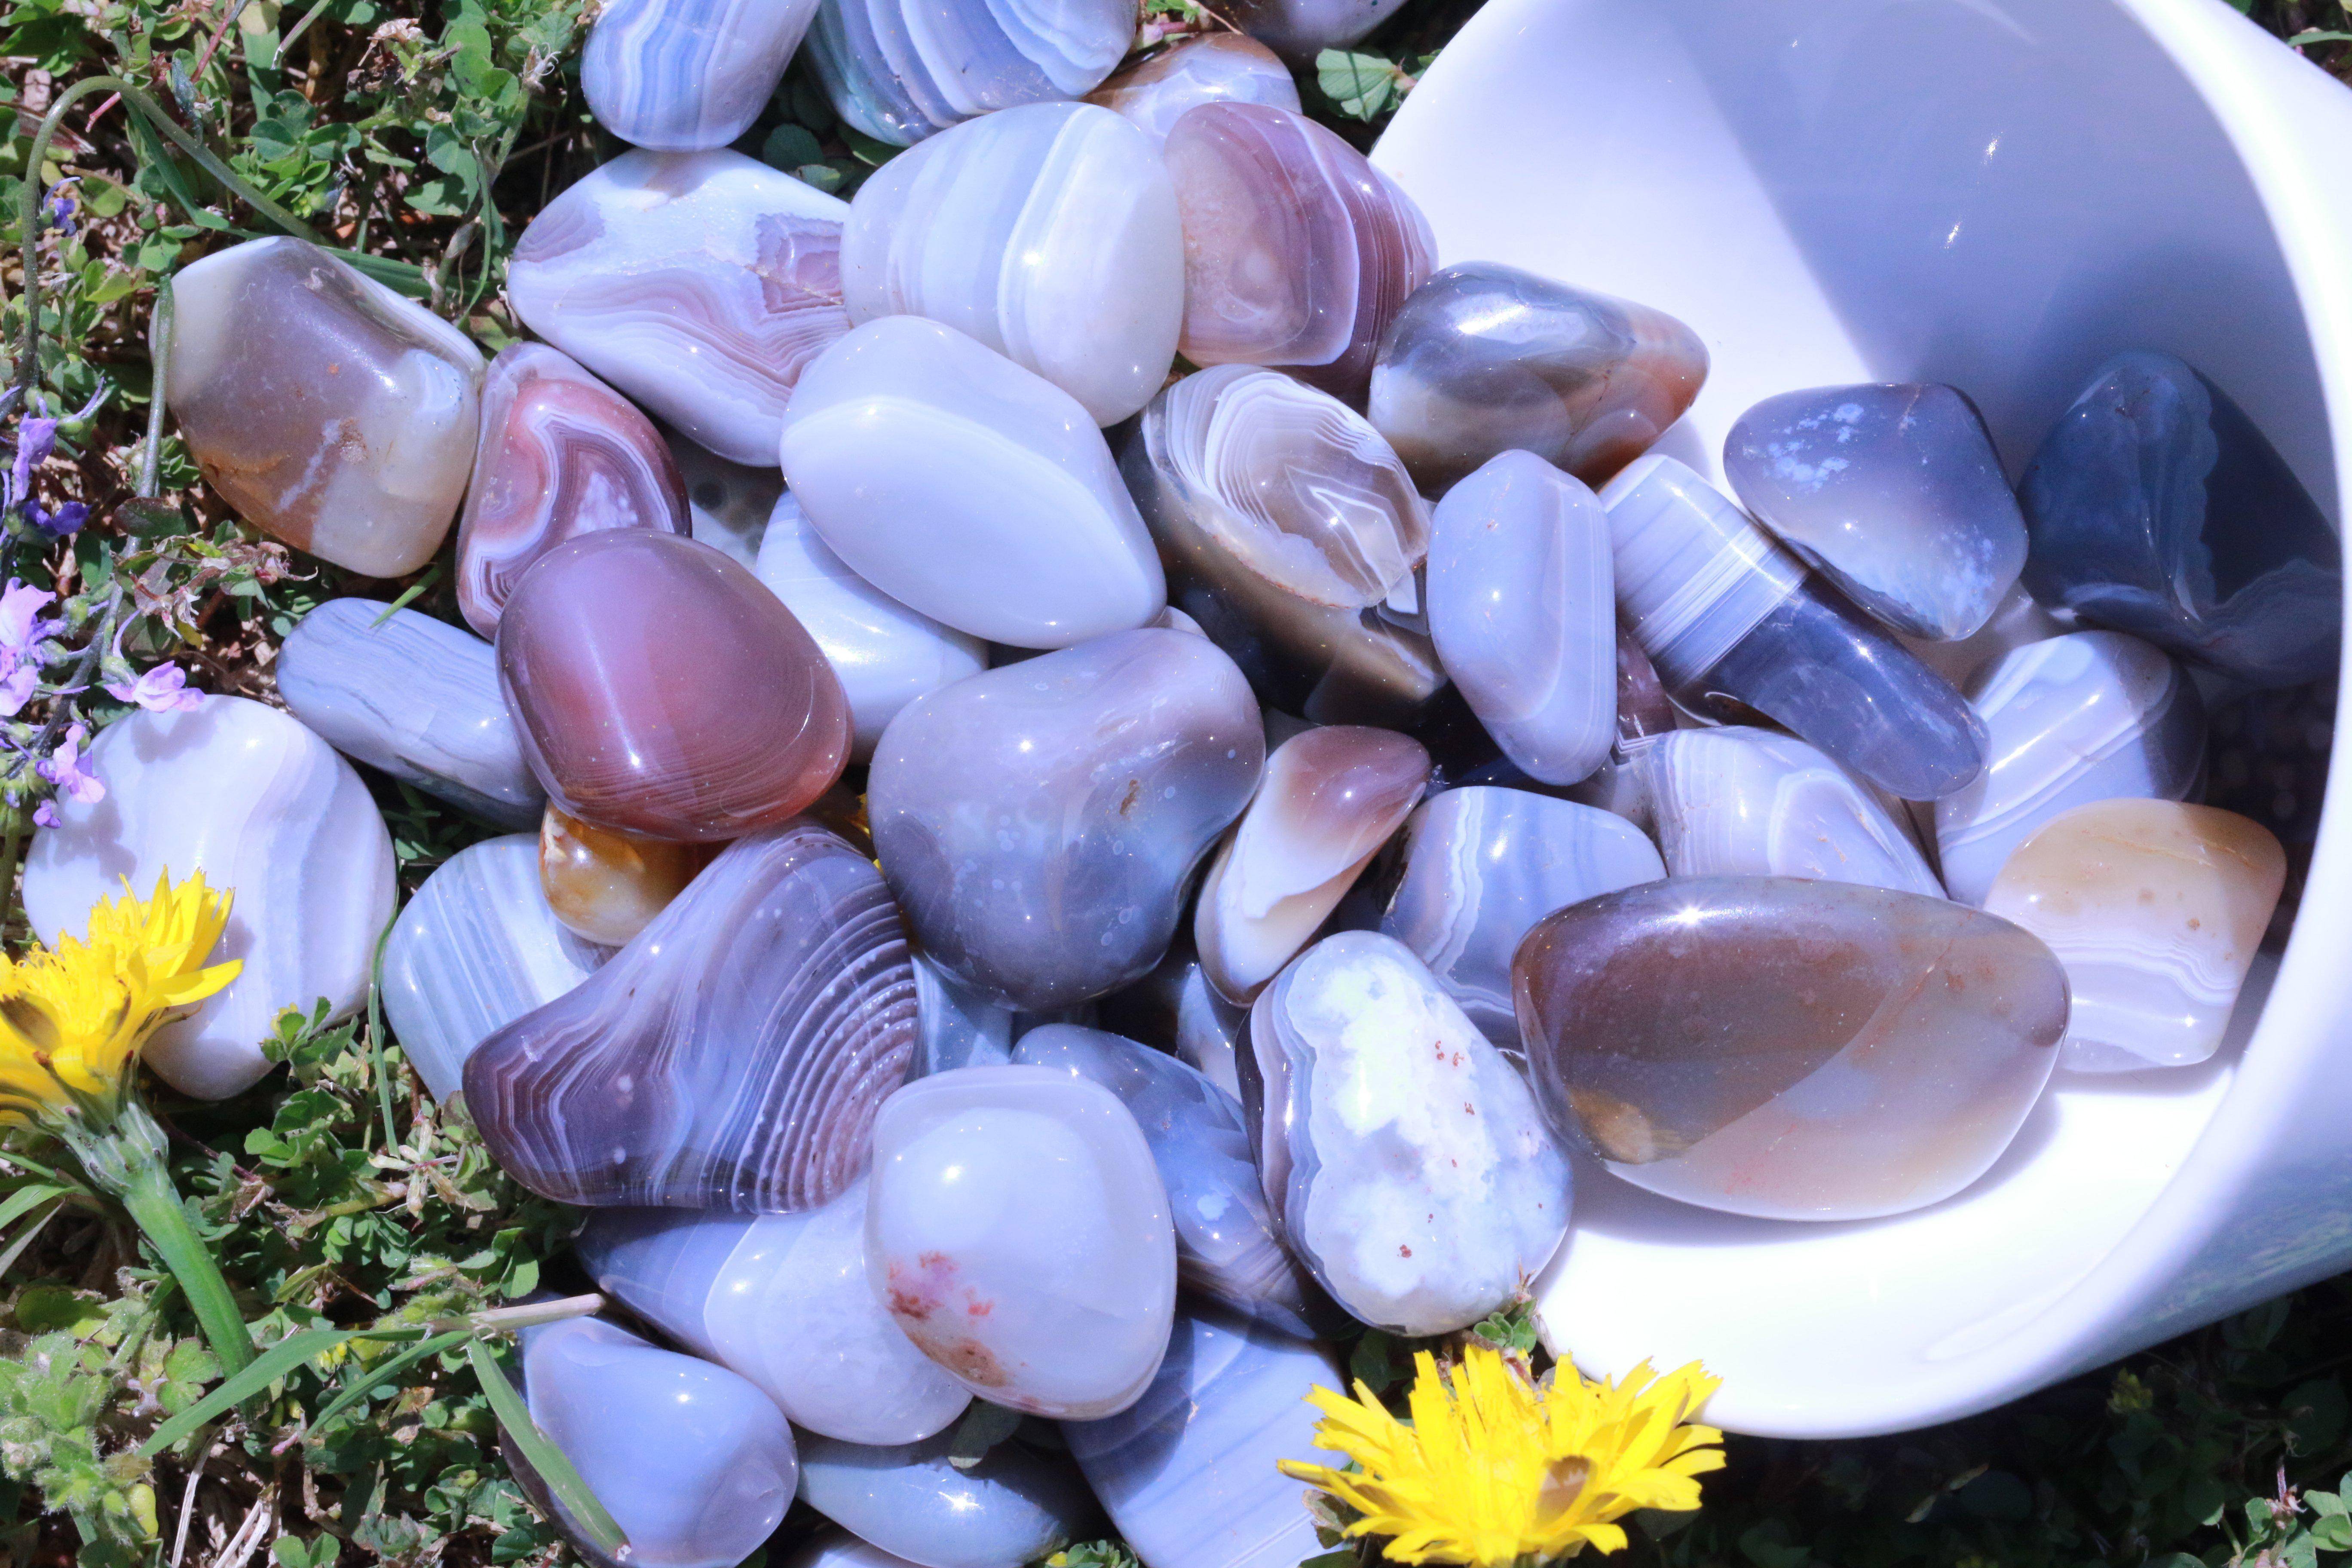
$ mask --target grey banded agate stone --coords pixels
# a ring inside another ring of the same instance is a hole
[[[527,763],[513,720],[500,688],[493,647],[465,631],[419,613],[367,599],[341,598],[321,604],[303,618],[282,646],[276,670],[280,695],[292,713],[342,753],[501,826],[519,829],[538,824],[545,795]]]
[[[824,1437],[802,1439],[799,1497],[815,1510],[873,1545],[922,1568],[1001,1568],[1036,1562],[1069,1544],[1098,1521],[1100,1509],[1068,1459],[1046,1456],[1014,1439],[999,1442],[968,1469],[950,1463],[950,1438],[944,1436],[924,1442],[873,1447]]]
[[[828,831],[799,819],[736,841],[587,983],[496,1033],[466,1062],[465,1095],[493,1158],[523,1185],[557,1201],[593,1206],[647,1205],[790,1213],[819,1206],[841,1194],[866,1167],[874,1113],[905,1078],[915,1038],[914,981],[898,914],[871,861]]]
[[[1979,1178],[2011,1142],[2053,1072],[2069,1015],[2065,973],[2047,946],[2016,925],[1958,904],[1878,888],[1780,878],[1681,878],[1604,895],[1549,916],[1528,935],[1514,962],[1517,1000],[1536,1088],[1556,1124],[1578,1135],[1621,1177],[1668,1197],[1710,1208],[1777,1219],[1846,1220],[1906,1212],[1950,1196]]]
[[[817,0],[617,0],[598,16],[582,56],[582,88],[597,121],[625,142],[651,150],[688,151],[724,147],[747,131],[767,102],[814,16]]]
[[[1843,588],[1859,605],[1900,633],[1947,640],[1969,637],[1991,616],[2025,563],[2025,525],[1980,416],[1964,395],[1947,384],[1840,385],[1784,394],[1758,404],[1735,424],[1725,444],[1724,472],[1748,510],[1785,544]]]
[[[1400,942],[1371,931],[1347,931],[1325,939],[1292,963],[1254,1005],[1244,1078],[1265,1194],[1292,1247],[1339,1303],[1361,1321],[1419,1337],[1465,1327],[1510,1301],[1551,1258],[1567,1231],[1571,1175],[1522,1078],[1441,989],[1428,969]]]
[[[1290,69],[1264,45],[1242,33],[1200,34],[1123,68],[1087,97],[1088,101],[1115,110],[1138,127],[1158,148],[1177,119],[1190,109],[1213,100],[1264,104],[1298,113],[1302,105]]]
[[[2342,611],[2341,550],[2320,509],[2265,437],[2218,385],[2176,357],[2137,351],[2119,355],[2100,369],[2039,448],[2019,488],[2032,543],[2023,579],[2036,596],[2092,624],[2137,634],[2183,658],[2259,687],[2295,685],[2335,669]]]
[[[1188,941],[1180,937],[1159,965],[1135,984],[1100,999],[1097,1018],[1102,1027],[1169,1052],[1238,1100],[1240,1089],[1234,1057],[1246,1025],[1247,1010],[1219,996]]]
[[[997,7],[970,0],[922,6],[914,0],[823,0],[809,38],[810,58],[836,112],[855,129],[883,142],[905,147],[965,120],[1018,105],[1079,99],[1101,83],[1118,64],[1137,33],[1137,0],[1066,0],[1049,8]]]
[[[1203,638],[1169,629],[1141,627],[986,672],[917,699],[886,730],[869,773],[868,807],[876,849],[899,905],[930,958],[1002,1005],[1034,1013],[1074,1005],[1138,979],[1158,963],[1176,928],[1187,881],[1203,854],[1249,802],[1265,755],[1257,706],[1239,669]]]

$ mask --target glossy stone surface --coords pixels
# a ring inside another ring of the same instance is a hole
[[[1105,1028],[1168,1051],[1237,1100],[1240,1092],[1235,1054],[1246,1024],[1247,1009],[1225,1001],[1211,984],[1188,940],[1180,938],[1159,965],[1135,984],[1101,998],[1097,1007],[1097,1021]]]
[[[918,699],[887,730],[869,773],[868,808],[877,851],[898,900],[928,954],[995,1002],[1035,1012],[1073,1005],[1139,978],[1159,962],[1174,931],[1192,868],[1246,805],[1260,778],[1265,752],[1256,706],[1238,669],[1204,639],[1174,630],[1145,627],[988,672]]]
[[[748,130],[766,103],[814,17],[817,0],[616,0],[598,16],[581,57],[581,84],[596,121],[622,140],[643,148],[684,152],[724,147]]]
[[[211,484],[247,522],[288,544],[363,575],[391,577],[415,571],[437,551],[464,494],[474,455],[484,362],[468,339],[445,321],[302,240],[279,237],[252,240],[208,255],[175,274],[173,334],[166,378],[167,401],[189,452]]]
[[[1758,404],[1740,417],[1726,438],[1725,475],[1752,515],[1807,563],[1824,573],[1864,608],[1899,632],[1939,639],[1963,639],[1977,631],[1997,608],[2026,561],[2025,526],[1982,419],[1967,397],[1950,385],[1906,384],[1833,386],[1784,394]]]
[[[1980,904],[2011,853],[2045,822],[2074,806],[2105,798],[2146,797],[2179,800],[2189,794],[2203,763],[2206,720],[2196,688],[2167,655],[2136,637],[2115,632],[2084,632],[2026,645],[2000,659],[1979,677],[1972,700],[1990,737],[1990,764],[1981,778],[1936,806],[1936,828],[1943,880],[1952,898],[1965,903]]]
[[[829,547],[810,521],[794,493],[779,495],[756,557],[756,575],[782,600],[817,645],[841,685],[852,716],[852,757],[868,759],[890,719],[915,698],[983,670],[987,653],[981,640],[947,626],[902,605],[856,574]]]
[[[821,1208],[793,1215],[730,1215],[662,1209],[606,1209],[594,1214],[577,1243],[583,1265],[603,1289],[698,1354],[728,1367],[761,1388],[798,1427],[851,1443],[887,1444],[918,1441],[949,1427],[969,1402],[969,1394],[916,1349],[890,1319],[867,1284],[865,1253],[866,1182],[861,1178]]]
[[[782,491],[782,477],[775,467],[751,467],[721,458],[677,432],[667,432],[667,439],[686,487],[690,536],[720,551],[748,568],[753,567],[772,511]]]
[[[824,542],[859,576],[918,612],[979,638],[1025,647],[1056,647],[1149,622],[1166,603],[1160,565],[1092,416],[1066,392],[950,327],[906,315],[869,321],[826,352],[805,374],[783,426],[781,460],[788,481]]]
[[[913,1081],[889,1098],[874,1124],[866,1259],[872,1286],[910,1340],[977,1394],[1030,1414],[1092,1418],[1127,1408],[1147,1386],[1167,1348],[1176,1279],[1175,1249],[1167,1196],[1135,1118],[1109,1090],[1061,1072],[1014,1065],[961,1068]]]
[[[482,390],[481,436],[458,534],[457,598],[467,623],[485,638],[495,637],[501,608],[524,570],[555,543],[582,533],[615,527],[646,527],[684,533],[688,526],[683,481],[667,444],[644,414],[564,354],[541,343],[517,343],[493,360]]]
[[[784,820],[812,804],[840,773],[851,742],[848,704],[822,652],[786,607],[751,574],[714,549],[671,534],[629,528],[584,535],[551,550],[509,599],[498,645],[501,681],[522,739],[524,754],[554,804],[579,818],[648,837],[705,842],[729,839]]]
[[[259,1048],[282,1009],[328,1001],[331,1019],[350,1016],[363,1002],[375,942],[394,911],[394,860],[389,835],[364,784],[325,741],[286,713],[238,697],[209,696],[194,710],[130,713],[100,731],[84,762],[107,792],[98,802],[59,798],[57,826],[35,831],[26,857],[21,898],[35,935],[52,946],[61,935],[85,936],[91,905],[125,890],[148,897],[163,872],[181,881],[201,869],[213,888],[235,892],[234,907],[211,961],[241,960],[243,972],[225,989],[156,1031],[142,1056],[173,1089],[200,1099],[226,1098],[258,1081],[271,1068]]]
[[[607,1322],[576,1318],[528,1329],[520,1334],[523,1389],[534,1425],[563,1453],[627,1538],[626,1563],[654,1568],[733,1568],[772,1534],[792,1502],[798,1468],[792,1436],[782,1415],[757,1388],[726,1369],[657,1347]],[[582,1533],[559,1502],[551,1508],[566,1534],[593,1563],[610,1561],[582,1542]]]
[[[543,900],[559,923],[586,941],[605,947],[617,947],[632,939],[685,888],[714,855],[717,847],[678,843],[625,833],[587,823],[551,805],[543,815],[537,841],[537,871]]]
[[[1565,1234],[1570,1208],[1570,1173],[1523,1080],[1402,942],[1373,931],[1345,931],[1320,942],[1286,969],[1253,1006],[1244,1100],[1257,1119],[1255,1141],[1264,1188],[1292,1247],[1339,1303],[1362,1321],[1397,1332],[1426,1336],[1469,1325],[1510,1300],[1548,1262]]]
[[[509,265],[507,294],[528,327],[695,441],[724,458],[761,467],[773,464],[783,410],[803,368],[850,326],[841,299],[838,244],[848,205],[744,155],[722,149],[693,153],[628,153],[600,166],[551,200],[524,231]]]
[[[908,146],[964,120],[1021,105],[1080,98],[1097,87],[1118,65],[1137,33],[1137,0],[1062,0],[1047,8],[995,8],[964,0],[924,7],[908,0],[823,0],[809,41],[809,55],[835,111],[859,132],[891,144]]]
[[[1984,726],[1961,696],[1772,542],[1727,499],[1679,462],[1654,455],[1626,468],[1601,494],[1612,528],[1617,594],[1622,616],[1667,690],[1690,706],[1727,697],[1773,718],[1862,777],[1902,799],[1929,800],[1953,794],[1982,772],[1986,756]]]
[[[1247,1003],[1309,941],[1381,846],[1401,827],[1422,796],[1430,774],[1430,755],[1418,742],[1392,731],[1355,725],[1313,728],[1284,742],[1270,754],[1258,793],[1213,861],[1202,884],[1193,931],[1204,972],[1220,993],[1234,1003]]]
[[[1301,109],[1297,85],[1287,67],[1267,47],[1244,34],[1213,32],[1188,38],[1118,70],[1087,98],[1122,115],[1160,146],[1176,120],[1193,106],[1213,101],[1235,101],[1263,104],[1297,112]]]
[[[2068,1015],[2065,973],[2046,946],[2020,927],[1958,904],[1882,889],[1778,878],[1681,878],[1601,896],[1545,918],[1524,941],[1514,965],[1518,1009],[1537,1090],[1558,1126],[1577,1131],[1619,1177],[1685,1203],[1769,1218],[1843,1220],[1900,1213],[1937,1202],[1974,1183],[2009,1144],[2053,1072]]]
[[[1116,1094],[1138,1121],[1165,1187],[1174,1227],[1180,1284],[1283,1331],[1308,1338],[1333,1323],[1334,1310],[1309,1272],[1290,1255],[1264,1198],[1239,1100],[1175,1058],[1104,1030],[1049,1024],[1022,1037],[1013,1060],[1094,1082]]]
[[[841,247],[845,300],[855,323],[906,313],[944,322],[1068,392],[1098,425],[1110,425],[1139,411],[1166,381],[1183,312],[1183,245],[1173,187],[1151,140],[1112,111],[1087,104],[1051,103],[1004,110],[940,134],[882,165],[856,191]]]
[[[1644,305],[1565,285],[1500,263],[1470,261],[1435,272],[1405,302],[1381,342],[1370,381],[1370,416],[1431,493],[1438,493],[1506,450],[1525,450],[1597,487],[1643,453],[1687,409],[1706,377],[1709,358],[1702,341],[1684,322]]]
[[[1666,869],[1651,840],[1622,817],[1593,807],[1516,789],[1469,785],[1435,795],[1416,811],[1408,824],[1403,869],[1381,919],[1381,931],[1401,942],[1428,967],[1439,985],[1491,1042],[1510,1055],[1521,1050],[1509,971],[1512,956],[1526,931],[1549,912],[1604,892],[1664,877]]]
[[[446,622],[366,598],[339,598],[319,605],[287,636],[275,668],[280,695],[292,714],[344,754],[506,827],[527,826],[537,820],[545,795],[524,759],[517,731],[499,683],[492,647]]]
[[[1297,67],[1312,67],[1321,50],[1358,42],[1397,9],[1403,0],[1236,0],[1221,13]]]
[[[502,1026],[568,993],[604,963],[610,953],[562,927],[539,889],[537,842],[529,835],[510,835],[471,845],[437,868],[402,910],[383,951],[383,1007],[400,1046],[436,1100],[445,1100],[462,1086],[463,1063],[479,1043]]]
[[[811,824],[794,823],[738,840],[606,965],[565,996],[511,1023],[481,1045],[466,1065],[466,1097],[492,1155],[519,1182],[556,1201],[597,1206],[647,1205],[787,1213],[822,1206],[865,1171],[875,1110],[904,1078],[915,1041],[914,983],[898,918],[872,864],[840,838]]]
[[[1618,688],[1617,630],[1608,517],[1588,487],[1524,450],[1500,454],[1448,492],[1434,510],[1425,600],[1429,628],[1443,664],[1488,732],[1515,764],[1537,781],[1567,785],[1589,777],[1607,758],[1616,730]]]
[[[925,1442],[888,1447],[867,1447],[820,1437],[803,1441],[800,1497],[816,1510],[873,1544],[924,1568],[998,1568],[1033,1563],[1069,1544],[1098,1520],[1100,1509],[1067,1459],[1048,1457],[1013,1438],[997,1443],[971,1469],[958,1469],[950,1460],[950,1437]]]
[[[1293,111],[1258,103],[1211,102],[1186,111],[1168,132],[1163,151],[1181,216],[1185,258],[1185,301],[1181,353],[1196,365],[1239,363],[1291,367],[1309,382],[1350,402],[1360,402],[1382,334],[1434,264],[1434,242],[1425,217],[1410,196],[1334,133]]]
[[[2019,488],[2032,542],[2023,581],[2038,598],[2095,625],[2137,634],[2186,658],[2258,686],[2291,686],[2336,669],[2342,596],[2340,550],[2322,511],[2265,437],[2221,387],[2170,354],[2135,351],[2102,365],[2038,450]]]
[[[834,1530],[814,1538],[786,1560],[792,1568],[900,1568],[907,1561],[841,1531]]]
[[[1654,830],[1668,872],[1675,877],[1772,876],[1863,884],[1940,898],[1946,893],[1907,830],[1869,790],[1814,748],[1792,737],[1760,729],[1732,727],[1681,731],[1658,737],[1639,753]]]
[[[2285,852],[2267,827],[2231,812],[2166,800],[2117,799],[2078,805],[2046,823],[2008,858],[1984,901],[1986,911],[2011,920],[2046,942],[2065,968],[2073,1003],[2062,1061],[2070,1068],[2109,1072],[2193,1064],[2215,1054],[2284,883]]]

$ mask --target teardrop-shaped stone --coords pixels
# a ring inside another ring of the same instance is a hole
[[[641,931],[692,879],[718,851],[718,846],[677,843],[597,826],[551,805],[545,810],[537,841],[538,876],[544,900],[562,925],[588,942],[608,948],[624,944]]]
[[[866,1169],[874,1112],[906,1074],[915,1038],[914,983],[898,917],[872,863],[823,827],[797,821],[738,840],[595,975],[561,999],[517,1020],[483,1043],[465,1067],[466,1100],[495,1159],[523,1185],[562,1203],[792,1212],[820,1206],[846,1188]]]
[[[1732,726],[1678,731],[1655,738],[1639,753],[1655,833],[1669,872],[1675,877],[1769,876],[1811,879],[1884,887],[1938,899],[1946,895],[1909,832],[1869,790],[1814,748],[1793,737],[1755,728]]]
[[[1554,1121],[1579,1133],[1617,1175],[1664,1195],[1714,1209],[1778,1219],[1844,1220],[1906,1212],[1950,1196],[1980,1177],[2010,1143],[2054,1068],[2069,1011],[2065,973],[2046,945],[2016,925],[1956,903],[1889,889],[1783,878],[1681,878],[1604,895],[1548,916],[1527,936],[1513,964],[1518,1007],[1535,1085]]]
[[[785,68],[814,18],[817,0],[774,0],[761,5],[740,0],[616,0],[598,14],[581,57],[581,88],[598,123],[624,141],[644,148],[681,151],[725,147],[748,130],[774,92]]]
[[[1092,1418],[1127,1408],[1147,1387],[1168,1345],[1176,1278],[1174,1241],[1166,1195],[1136,1119],[1109,1090],[1059,1072],[1019,1065],[961,1068],[914,1081],[889,1098],[875,1122],[867,1221],[868,1278],[903,1331],[934,1360],[986,1400],[1033,1414]]]
[[[502,682],[520,729],[525,754],[554,804],[579,818],[650,837],[702,842],[728,839],[782,821],[812,804],[842,772],[851,738],[846,700],[822,652],[782,604],[751,574],[716,550],[672,534],[627,528],[586,534],[550,550],[518,585],[502,620],[498,646]]]
[[[1006,1006],[1036,1012],[1073,1005],[1139,978],[1159,962],[1175,929],[1189,876],[1216,837],[1242,811],[1257,784],[1265,755],[1257,707],[1239,670],[1204,639],[1174,630],[1144,627],[990,671],[917,699],[890,723],[872,763],[867,802],[877,855],[914,931],[931,958]]]
[[[1181,114],[1200,104],[1216,100],[1265,104],[1296,112],[1301,109],[1297,88],[1288,68],[1268,47],[1244,34],[1217,32],[1193,36],[1122,68],[1087,96],[1087,101],[1108,107],[1128,119],[1160,146]]]
[[[1100,1509],[1066,1457],[1041,1453],[1014,1437],[998,1442],[971,1465],[951,1458],[952,1438],[944,1435],[924,1442],[874,1447],[822,1437],[803,1439],[799,1497],[815,1510],[873,1544],[920,1568],[998,1568],[1038,1562],[1099,1525]]]

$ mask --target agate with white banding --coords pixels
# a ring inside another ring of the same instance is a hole
[[[202,870],[211,889],[234,892],[234,906],[210,962],[242,961],[242,972],[226,988],[155,1031],[141,1058],[178,1091],[205,1100],[228,1097],[258,1081],[272,1067],[261,1049],[281,1011],[327,1003],[330,1021],[352,1016],[364,1000],[374,945],[394,911],[394,859],[390,836],[364,783],[322,738],[286,713],[238,697],[209,696],[194,710],[130,713],[106,728],[91,746],[84,765],[106,788],[101,800],[58,799],[56,826],[35,832],[26,863],[21,897],[35,935],[52,947],[63,934],[84,938],[92,904],[130,891],[146,899],[165,871],[178,883]]]
[[[492,1154],[511,1176],[543,1195],[572,1204],[797,1212],[830,1202],[865,1171],[874,1111],[906,1075],[914,1038],[914,984],[898,917],[872,863],[837,837],[798,821],[736,841],[606,965],[565,996],[511,1023],[480,1046],[465,1066],[466,1100]]]
[[[916,611],[974,637],[1024,647],[1058,647],[1149,622],[1166,603],[1160,565],[1092,416],[1066,392],[950,326],[906,315],[869,321],[827,350],[804,374],[782,427],[782,468],[824,543],[857,575]]]
[[[1176,1279],[1175,1247],[1166,1194],[1135,1117],[1107,1089],[1043,1068],[1014,1066],[965,1068],[917,1080],[889,1097],[874,1124],[866,1247],[870,1283],[900,1327],[930,1357],[983,1399],[1033,1414],[1091,1419],[1127,1408],[1146,1388],[1168,1345]]]
[[[1145,627],[992,670],[917,699],[891,722],[871,764],[867,803],[876,850],[899,903],[928,955],[993,1000],[1016,1010],[1043,1011],[1074,1005],[1139,978],[1159,962],[1174,932],[1189,876],[1220,833],[1241,814],[1259,781],[1265,756],[1257,708],[1239,670],[1205,639],[1172,630]]]
[[[1183,247],[1173,188],[1152,142],[1118,115],[1093,105],[1055,102],[1005,110],[944,132],[888,161],[858,187],[843,236],[841,261],[845,301],[855,323],[906,313],[944,322],[1068,392],[1098,425],[1111,425],[1139,410],[1166,382],[1183,310]]]
[[[484,361],[470,341],[447,322],[301,239],[255,239],[208,255],[177,272],[165,391],[188,453],[217,491],[247,522],[288,544],[365,576],[394,577],[421,568],[440,546],[463,497],[474,458]]]
[[[280,695],[290,712],[343,753],[504,826],[529,826],[538,820],[545,795],[526,763],[499,679],[491,646],[443,621],[373,600],[342,597],[321,604],[303,618],[282,645],[275,670]]]
[[[2206,806],[2164,800],[2116,799],[2075,806],[2046,823],[2010,855],[1983,901],[1987,912],[2007,918],[2043,940],[2064,965],[2072,1000],[2063,1065],[2079,1070],[2118,1071],[2203,1062],[2218,1049],[2284,884],[2286,859],[2275,835],[2247,817]]]
[[[1510,1301],[1548,1262],[1566,1233],[1570,1207],[1570,1172],[1518,1073],[1448,997],[1426,967],[1402,942],[1373,931],[1348,931],[1325,939],[1289,965],[1253,1006],[1244,1086],[1254,1115],[1262,1184],[1292,1247],[1339,1303],[1360,1321],[1395,1332],[1427,1336],[1467,1326]]]
[[[656,839],[599,826],[550,805],[542,816],[538,841],[538,874],[544,900],[560,923],[586,941],[606,947],[617,947],[633,938],[677,895],[717,852],[714,847]]]
[[[1936,805],[1936,830],[1943,880],[1952,899],[1980,904],[2010,854],[2044,823],[2072,807],[2102,799],[2137,797],[2179,800],[2190,793],[2203,765],[2206,718],[2196,689],[2168,656],[2126,633],[2077,632],[2026,645],[2009,654],[1980,675],[1972,700],[1989,735],[1991,764],[1980,779]]]
[[[1778,876],[1877,886],[1940,899],[1945,892],[1909,833],[1872,793],[1810,744],[1778,732],[1738,726],[1681,731],[1657,737],[1641,750],[1640,763],[1654,830],[1668,872],[1675,877]]]
[[[1136,0],[1065,0],[1048,9],[998,7],[966,0],[924,5],[911,0],[823,0],[809,38],[809,56],[836,112],[855,129],[886,142],[907,146],[968,119],[1026,104],[1080,98],[1097,87],[1119,62],[1135,37],[1139,15]]]
[[[814,16],[817,0],[617,0],[598,15],[581,58],[581,86],[598,124],[637,147],[670,151],[723,148],[746,131],[766,104]]]
[[[869,1288],[865,1258],[866,1183],[861,1179],[822,1207],[800,1214],[745,1215],[647,1209],[603,1210],[593,1216],[577,1242],[583,1266],[602,1289],[698,1354],[730,1368],[765,1391],[797,1427],[860,1445],[909,1443],[940,1433],[963,1411],[970,1395],[901,1334]]]
[[[383,948],[383,1009],[403,1050],[436,1100],[445,1100],[461,1087],[464,1062],[480,1042],[511,1021],[568,993],[607,960],[608,952],[563,928],[540,891],[537,842],[530,835],[510,835],[471,845],[436,868],[402,910]]]
[[[1269,49],[1247,35],[1219,32],[1195,36],[1119,70],[1088,96],[1087,101],[1114,110],[1137,126],[1158,146],[1179,117],[1199,104],[1214,101],[1236,101],[1264,104],[1297,112],[1301,106],[1296,83],[1287,67]]]
[[[839,244],[848,205],[751,158],[724,149],[694,153],[629,153],[600,166],[550,202],[524,231],[510,263],[507,291],[517,313],[530,329],[705,447],[737,463],[772,466],[785,405],[804,365],[849,329],[839,279]]]
[[[1016,1437],[997,1442],[975,1461],[952,1457],[952,1438],[943,1435],[929,1441],[874,1447],[821,1437],[801,1441],[800,1499],[865,1541],[921,1568],[999,1568],[1038,1562],[1099,1525],[1099,1508],[1067,1458],[1034,1450]]]

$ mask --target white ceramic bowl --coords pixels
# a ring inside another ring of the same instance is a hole
[[[1415,89],[1374,156],[1425,208],[1445,262],[1494,258],[1667,309],[1707,340],[1714,370],[1694,409],[1660,447],[1713,477],[1730,421],[1769,393],[1839,382],[1927,380],[1957,384],[1979,401],[2013,473],[2100,360],[2127,347],[2164,348],[2197,363],[2248,407],[2340,526],[2352,465],[2352,95],[2216,0],[1490,0]],[[1810,1226],[1722,1215],[1658,1199],[1587,1166],[1572,1239],[1538,1289],[1546,1339],[1593,1373],[1701,1358],[1725,1379],[1712,1418],[1746,1432],[1816,1437],[1895,1431],[1979,1411],[2352,1264],[2352,820],[2342,734],[2312,879],[2284,963],[2259,966],[2221,1055],[2210,1066],[2120,1079],[2061,1079],[1992,1173],[1943,1205],[1886,1221]]]

